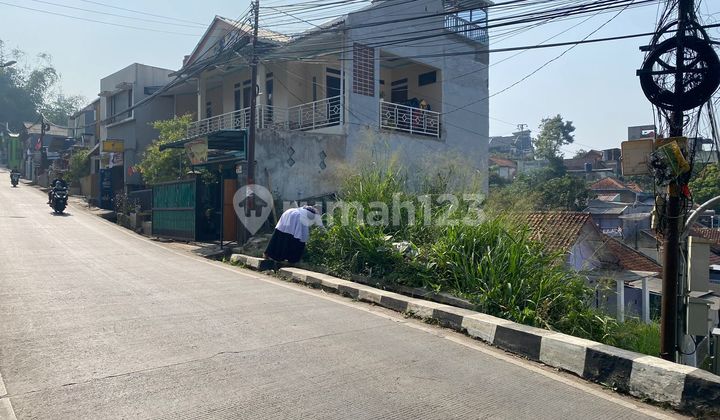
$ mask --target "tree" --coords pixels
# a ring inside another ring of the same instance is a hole
[[[562,116],[558,114],[555,117],[543,119],[540,126],[540,132],[538,136],[535,140],[535,155],[540,158],[550,160],[560,158],[564,155],[560,151],[563,146],[574,142],[574,137],[572,133],[576,130],[571,121],[563,121]]]
[[[22,122],[37,121],[39,112],[47,113],[46,117],[56,124],[63,125],[67,124],[68,117],[78,108],[84,99],[78,96],[66,96],[59,92],[60,75],[53,66],[50,55],[40,53],[36,58],[36,62],[31,66],[22,66],[18,63],[14,66],[0,69],[0,121],[9,123],[12,130],[19,131],[22,127]],[[0,39],[0,63],[10,60],[21,61],[26,54],[22,51],[17,49],[7,52],[4,43]]]
[[[689,185],[692,192],[694,201],[698,204],[701,204],[715,197],[720,196],[720,164],[708,164],[690,183]],[[715,207],[720,209],[720,206]]]
[[[67,176],[67,180],[73,185],[77,185],[80,179],[90,174],[89,157],[90,152],[87,150],[79,150],[72,155],[69,161],[69,168]]]
[[[155,129],[159,130],[159,136],[145,151],[141,162],[135,166],[142,175],[145,182],[149,184],[171,181],[179,179],[184,175],[184,171],[190,167],[190,161],[184,149],[171,149],[160,151],[159,146],[183,139],[186,135],[188,126],[192,121],[192,115],[186,115],[184,116],[167,120],[157,121],[152,124]]]
[[[576,151],[573,157],[574,158],[583,158],[588,152],[588,151],[584,149],[580,149]]]
[[[583,179],[574,177],[550,167],[519,175],[512,184],[505,187],[491,190],[486,209],[491,214],[511,212],[546,211],[558,210],[567,211],[581,211],[587,207],[589,200],[594,196]]]

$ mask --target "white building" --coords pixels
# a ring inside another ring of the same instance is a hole
[[[267,185],[271,182],[274,191],[284,199],[299,199],[333,192],[338,188],[333,176],[342,164],[360,160],[360,150],[373,141],[384,144],[397,154],[403,164],[411,167],[438,158],[453,159],[487,175],[488,162],[488,47],[486,1],[417,0],[396,5],[389,1],[380,1],[293,38],[260,29],[257,106],[259,130],[256,148],[256,182]],[[187,140],[248,128],[250,118],[251,82],[248,36],[250,28],[217,16],[195,49],[185,60],[183,68],[173,74],[177,78],[165,95],[174,98],[175,115],[191,113],[196,121],[188,131]]]

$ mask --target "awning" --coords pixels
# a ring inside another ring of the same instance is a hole
[[[223,130],[215,132],[207,136],[208,140],[208,150],[217,150],[237,152],[246,152],[247,138],[247,130]],[[161,145],[158,150],[177,149],[181,149],[185,147],[185,144],[196,139],[197,138],[189,138],[174,142]]]

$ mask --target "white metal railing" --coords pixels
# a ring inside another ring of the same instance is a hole
[[[384,129],[397,130],[422,135],[440,137],[440,113],[393,103],[380,101],[380,127]]]
[[[342,121],[342,106],[340,96],[337,96],[287,108],[282,108],[258,104],[256,119],[259,128],[265,128],[289,130],[300,130],[304,131],[339,125]],[[248,128],[250,121],[250,107],[208,118],[191,123],[187,131],[188,138],[204,136],[222,130],[235,130]]]
[[[191,123],[188,128],[187,133],[188,138],[198,137],[216,132],[222,130],[236,130],[248,128],[250,120],[250,107],[212,117]]]
[[[289,130],[310,130],[338,125],[341,123],[342,108],[340,96],[337,96],[291,107],[287,111],[287,121]]]
[[[486,27],[482,25],[468,21],[456,15],[447,15],[445,18],[445,28],[454,33],[462,35],[470,39],[483,43],[488,43],[489,41],[488,32]]]

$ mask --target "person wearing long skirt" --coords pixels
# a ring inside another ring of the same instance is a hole
[[[311,206],[303,206],[303,207],[288,209],[282,214],[276,226],[270,241],[264,253],[265,257],[278,261],[287,261],[291,263],[296,263],[300,261],[304,252],[310,233],[310,227],[314,225],[322,227],[321,217],[318,213],[317,209]]]

